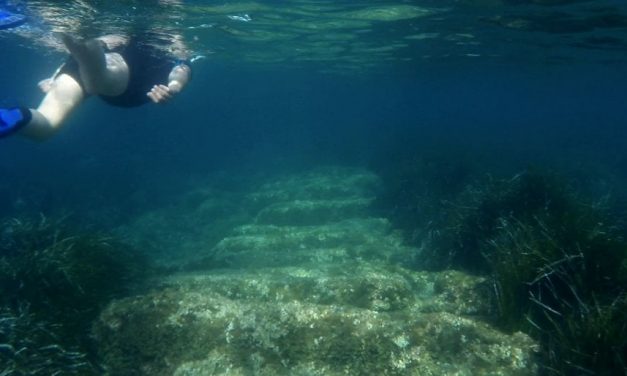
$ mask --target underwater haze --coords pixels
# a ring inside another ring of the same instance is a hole
[[[193,80],[171,103],[128,109],[112,107],[96,97],[85,100],[55,137],[40,144],[18,136],[0,139],[0,375],[627,375],[627,2],[615,0],[335,0],[210,1],[206,0],[30,1],[0,1],[0,9],[27,16],[26,24],[1,31],[0,107],[37,107],[42,97],[37,82],[51,76],[67,56],[59,37],[63,32],[83,38],[150,31],[150,43],[166,54],[173,39],[192,56]]]

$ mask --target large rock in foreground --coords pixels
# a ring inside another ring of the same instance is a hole
[[[509,375],[531,375],[536,373],[534,359],[535,343],[524,334],[504,335],[469,315],[485,314],[486,307],[482,298],[483,280],[455,272],[438,273],[414,272],[383,264],[355,263],[342,266],[322,266],[318,268],[281,268],[251,271],[215,271],[211,274],[185,274],[170,278],[158,291],[139,297],[116,301],[105,310],[94,329],[110,375]]]

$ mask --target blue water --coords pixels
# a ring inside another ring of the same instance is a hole
[[[78,164],[94,164],[103,168],[130,163],[131,175],[159,174],[174,170],[220,168],[227,163],[240,164],[258,160],[259,156],[289,160],[299,159],[316,160],[315,154],[361,164],[380,155],[384,141],[388,147],[404,147],[408,136],[416,143],[436,136],[436,142],[456,142],[459,147],[498,148],[537,155],[571,153],[574,157],[588,151],[597,157],[620,156],[624,107],[625,59],[625,15],[621,2],[575,2],[556,7],[519,2],[498,6],[474,6],[470,1],[459,4],[436,4],[447,11],[431,18],[384,23],[369,34],[374,46],[387,44],[406,31],[471,33],[480,45],[474,46],[437,39],[398,50],[398,56],[417,56],[411,63],[381,61],[369,71],[330,74],[320,73],[320,66],[286,62],[258,64],[220,56],[220,49],[196,63],[193,83],[177,102],[162,108],[150,106],[132,111],[120,111],[93,100],[77,111],[60,137],[42,146],[11,140],[3,143],[3,169],[15,170],[57,170],[40,162],[57,163],[67,172]],[[5,32],[0,41],[7,57],[3,64],[1,101],[5,105],[37,105],[40,95],[35,88],[36,82],[48,76],[63,59],[62,55],[36,46],[35,41]],[[553,26],[562,18],[584,25],[580,28],[540,31],[542,24],[523,31],[499,28],[484,19],[514,16],[553,18]],[[616,39],[616,48],[602,44],[572,47],[600,34]],[[584,17],[602,17],[598,14],[614,15],[617,21],[604,27]],[[199,52],[215,47],[210,34],[194,46]],[[238,40],[216,40],[216,44],[233,43],[223,48],[230,55],[238,52]],[[112,18],[123,17],[129,8],[112,6]],[[46,32],[48,20],[32,19],[32,24]],[[255,22],[230,24],[219,18],[226,26],[244,29]],[[196,26],[193,12],[183,25]],[[28,10],[28,3],[16,3],[12,8]],[[272,48],[289,42],[279,41],[263,44]],[[243,55],[253,47],[242,43]],[[211,3],[195,1],[186,6]],[[157,13],[157,6],[143,5]],[[462,56],[470,52],[481,56],[473,57]],[[436,7],[431,1],[419,4]],[[26,154],[29,158],[10,158]],[[495,52],[502,57],[487,57]],[[62,24],[63,18],[52,21]]]
[[[51,216],[69,212],[75,220],[109,231],[171,201],[197,178],[217,172],[240,176],[253,176],[304,171],[318,166],[339,165],[371,169],[384,176],[400,166],[425,156],[449,156],[452,163],[463,162],[478,166],[476,173],[510,177],[528,168],[543,168],[574,178],[580,189],[599,197],[609,193],[622,197],[627,185],[627,8],[623,1],[396,1],[367,2],[313,1],[305,15],[285,11],[294,1],[245,2],[221,14],[214,7],[239,4],[235,2],[185,1],[173,7],[181,13],[166,16],[156,2],[92,2],[93,10],[80,13],[80,2],[71,2],[56,18],[44,19],[40,10],[56,2],[7,1],[8,8],[29,15],[29,23],[16,29],[0,31],[0,106],[36,106],[41,98],[36,82],[51,75],[66,55],[51,45],[41,45],[43,35],[54,40],[54,32],[67,30],[89,36],[125,29],[129,19],[179,31],[186,38],[194,54],[207,57],[194,63],[193,81],[175,100],[164,106],[149,104],[137,109],[118,109],[92,97],[71,116],[63,130],[51,140],[38,144],[16,136],[0,140],[0,213],[3,218],[41,213]],[[364,9],[374,6],[421,6],[439,11],[426,17],[392,20],[372,20],[331,30],[313,28],[290,37],[290,33],[318,21],[337,20],[329,13]],[[367,51],[396,43],[404,44],[387,52]],[[331,40],[319,50],[307,41],[312,40]],[[333,31],[359,36],[347,43]],[[251,21],[231,20],[225,15],[250,16]],[[74,18],[84,22],[75,31]],[[262,31],[280,33],[263,38]],[[326,53],[337,45],[338,52]]]
[[[397,72],[392,67],[383,73],[347,77],[279,67],[258,70],[204,61],[197,63],[191,85],[175,102],[162,107],[150,105],[132,111],[112,108],[95,99],[90,100],[74,114],[61,134],[46,143],[38,144],[16,138],[3,141],[0,163],[3,179],[11,188],[0,200],[5,208],[28,186],[40,186],[51,199],[71,206],[76,197],[68,192],[104,192],[122,195],[148,179],[173,181],[163,177],[235,167],[268,168],[299,167],[298,163],[333,163],[366,164],[370,161],[384,159],[390,151],[446,148],[450,147],[496,153],[494,158],[513,158],[522,163],[548,159],[597,162],[621,175],[625,172],[625,136],[624,121],[627,117],[624,95],[627,80],[624,67],[619,65],[583,64],[525,66],[474,61],[464,62],[420,63],[413,72]],[[37,103],[39,97],[36,82],[53,71],[61,56],[38,65],[42,52],[13,45],[5,37],[3,50],[18,64],[5,63],[2,79],[3,102],[8,105]],[[161,184],[150,184],[147,189],[160,189]]]

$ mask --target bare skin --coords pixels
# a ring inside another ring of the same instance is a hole
[[[105,42],[99,39],[93,39],[86,41],[78,41],[68,35],[62,35],[62,41],[71,54],[79,64],[80,75],[83,81],[87,93],[95,95],[101,95],[114,96],[122,94],[126,89],[129,79],[129,69],[125,61],[119,53],[104,53]]]
[[[191,74],[190,68],[186,65],[177,65],[173,69],[168,78],[168,85],[154,85],[150,92],[146,95],[155,103],[165,103],[171,99],[177,94],[181,92],[183,88],[187,83]]]
[[[35,140],[45,140],[55,134],[61,127],[67,118],[80,104],[88,94],[97,95],[114,96],[122,94],[127,88],[129,80],[129,69],[121,54],[105,52],[105,47],[111,49],[129,42],[123,36],[111,35],[85,41],[77,40],[67,35],[62,35],[62,41],[74,59],[78,62],[80,75],[84,85],[84,89],[74,78],[66,74],[59,74],[50,79],[40,82],[39,86],[46,94],[37,109],[31,109],[32,121],[21,130],[20,134]],[[191,71],[188,66],[180,65],[174,68],[168,77],[168,85],[155,85],[146,95],[155,103],[165,103],[182,90],[189,80]]]

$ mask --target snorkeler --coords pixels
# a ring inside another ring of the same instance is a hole
[[[188,61],[170,59],[165,53],[136,38],[114,35],[110,35],[88,40],[79,40],[63,33],[60,38],[71,55],[67,60],[55,73],[51,78],[41,81],[38,85],[46,95],[36,110],[23,107],[0,109],[0,137],[16,133],[35,140],[45,140],[55,134],[61,127],[68,116],[83,100],[95,94],[111,105],[123,107],[136,107],[150,102],[165,103],[182,90],[191,79],[191,67]]]

